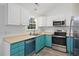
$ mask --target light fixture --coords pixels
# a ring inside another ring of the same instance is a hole
[[[37,11],[38,10],[39,4],[38,3],[34,3],[35,5],[34,10]]]
[[[39,4],[37,3],[33,3],[37,6],[39,6]]]

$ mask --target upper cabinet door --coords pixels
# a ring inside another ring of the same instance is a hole
[[[53,26],[53,21],[52,17],[38,17],[37,21],[38,23],[39,28],[40,27],[45,26]]]
[[[47,17],[46,24],[46,26],[53,26],[53,17]]]
[[[42,26],[42,17],[38,17],[37,20],[37,26],[39,26],[37,27]]]
[[[30,14],[26,9],[22,8],[21,9],[21,24],[24,25],[28,25],[29,23],[29,15],[30,17],[29,13]]]
[[[20,25],[20,15],[21,15],[20,11],[20,7],[18,5],[14,4],[8,4],[8,24],[13,25]]]
[[[46,18],[44,17],[38,17],[37,20],[38,27],[46,26]]]

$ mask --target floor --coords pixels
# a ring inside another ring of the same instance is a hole
[[[68,56],[67,53],[65,53],[55,50],[45,47],[45,48],[41,50],[38,54],[34,54],[31,56]]]

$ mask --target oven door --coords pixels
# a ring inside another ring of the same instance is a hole
[[[54,36],[52,38],[52,42],[53,44],[57,44],[66,46],[66,38],[62,37],[58,37]]]

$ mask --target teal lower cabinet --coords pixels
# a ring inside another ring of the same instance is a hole
[[[46,46],[46,47],[50,47],[51,49],[52,45],[52,36],[50,35],[42,35],[38,37],[37,37],[35,41],[35,49],[36,53],[40,51],[40,50]]]
[[[24,41],[22,41],[20,42],[14,43],[10,45],[10,55],[13,56],[24,56]]]
[[[45,47],[45,35],[41,35],[41,36],[36,37],[35,42],[35,51],[36,53],[40,51],[41,49]]]
[[[41,35],[39,36],[38,36],[34,38],[32,38],[28,40],[18,42],[10,44],[10,55],[13,56],[25,56],[29,55],[33,52],[35,51],[36,53],[40,51],[40,50],[46,46],[48,47],[52,47],[52,36],[50,35]]]
[[[26,56],[30,54],[34,51],[35,51],[35,40],[34,39],[30,39],[27,41],[23,41],[14,43],[10,45],[10,55],[13,56]]]
[[[67,37],[67,51],[69,54],[70,56],[73,52],[73,37]]]
[[[25,54],[26,56],[31,54],[31,53],[35,51],[35,39],[32,39],[25,42]]]
[[[45,35],[45,40],[46,40],[45,44],[46,46],[51,48],[52,46],[52,36],[50,35]]]

